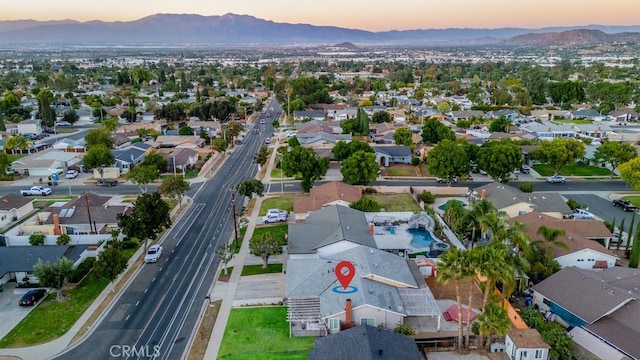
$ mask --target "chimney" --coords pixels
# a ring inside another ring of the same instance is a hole
[[[373,235],[374,233],[375,226],[373,222],[372,221],[369,225],[369,231],[370,235]]]
[[[351,299],[347,299],[346,301],[345,308],[345,321],[342,328],[344,330],[352,327],[355,326],[353,319],[352,308],[352,303]]]
[[[486,197],[486,189],[482,189],[481,194],[481,200],[484,200]]]
[[[60,225],[59,214],[53,214],[53,219],[54,225],[53,232],[54,230],[54,235],[61,235],[61,230]]]

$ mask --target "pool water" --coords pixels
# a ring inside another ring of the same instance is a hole
[[[411,246],[415,248],[428,248],[435,241],[432,237],[430,232],[424,229],[413,228],[406,230],[411,234],[413,238],[411,242]]]

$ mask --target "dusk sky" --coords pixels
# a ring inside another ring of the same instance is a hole
[[[205,15],[222,15],[227,13],[246,14],[275,22],[304,23],[316,25],[328,25],[374,31],[460,27],[465,28],[489,28],[512,27],[535,28],[551,26],[569,26],[594,24],[607,25],[639,25],[640,1],[626,0],[539,0],[535,1],[513,0],[469,0],[447,1],[404,0],[396,1],[364,0],[322,0],[318,1],[280,0],[114,0],[100,2],[83,0],[27,0],[26,2],[16,1],[3,2],[0,20],[16,20],[20,19],[53,20],[70,19],[82,21],[94,20],[115,21],[128,21],[159,13],[189,13]]]

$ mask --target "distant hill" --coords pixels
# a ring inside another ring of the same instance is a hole
[[[582,29],[578,29],[559,32],[543,33],[537,34],[529,33],[494,42],[497,44],[516,45],[543,46],[564,45],[582,45],[607,44],[617,42],[640,42],[640,33],[636,32],[625,32],[612,34],[608,34],[600,30]]]
[[[532,29],[509,28],[493,29],[433,29],[375,32],[329,26],[317,26],[306,24],[277,23],[247,15],[227,14],[219,16],[207,16],[188,14],[156,14],[133,21],[123,22],[110,22],[98,21],[80,22],[69,20],[40,22],[32,20],[0,21],[0,44],[32,45],[39,44],[47,45],[56,44],[104,45],[119,44],[184,45],[197,45],[201,44],[246,46],[268,44],[340,44],[354,44],[421,45],[472,45],[496,43],[507,45],[515,45],[525,43],[546,43],[550,41],[562,42],[562,38],[554,38],[546,33],[582,29],[598,30],[612,36],[616,33],[640,31],[640,26],[611,26],[591,25],[581,28],[576,27]],[[575,41],[586,41],[579,39],[581,32],[576,32]],[[556,40],[549,40],[549,36]]]

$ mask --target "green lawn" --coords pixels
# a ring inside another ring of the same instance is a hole
[[[593,124],[593,122],[592,120],[582,119],[556,119],[558,120],[553,120],[552,123],[567,124]]]
[[[274,181],[281,180],[281,179],[285,181],[288,179],[290,180],[295,178],[296,179],[301,179],[301,177],[302,177],[300,173],[296,174],[296,176],[292,177],[288,177],[284,175],[281,169],[273,168],[271,169],[270,178]]]
[[[286,321],[287,307],[261,307],[259,308],[236,308],[232,309],[228,320],[221,346],[218,353],[218,359],[231,360],[250,360],[254,359],[271,360],[299,360],[307,359],[308,351],[313,348],[314,337],[289,337],[289,325]]]
[[[631,196],[624,196],[623,199],[628,200],[634,204],[635,206],[640,207],[640,195],[635,195]]]
[[[277,237],[279,237],[284,238],[286,233],[288,232],[288,225],[283,225],[261,226],[255,228],[252,238],[255,238],[264,234],[270,233]]]
[[[364,197],[373,199],[381,205],[386,211],[391,212],[397,212],[404,211],[417,212],[421,211],[420,207],[411,195],[406,193],[396,194],[383,194],[379,193],[377,194],[368,194],[364,196]]]
[[[268,264],[266,269],[263,268],[262,265],[245,265],[242,269],[241,276],[247,276],[263,274],[276,273],[282,273],[283,264]]]
[[[568,176],[609,176],[611,172],[608,168],[598,167],[600,166],[589,166],[571,165],[569,166],[565,166],[560,170],[559,175]],[[531,167],[542,176],[550,176],[554,175],[554,172],[550,166],[546,164],[536,164]]]
[[[259,213],[259,216],[265,216],[268,209],[279,209],[284,210],[288,212],[292,212],[293,208],[293,197],[273,197],[271,198],[265,199],[262,203]]]
[[[34,309],[0,341],[0,348],[29,346],[50,341],[59,337],[66,333],[108,284],[108,280],[93,280],[90,275],[80,285],[73,289],[64,292],[67,299],[61,302],[55,301],[55,295],[50,295]]]
[[[411,166],[412,167],[406,166],[392,166],[386,168],[386,172],[388,176],[417,176],[416,172],[415,167]]]

